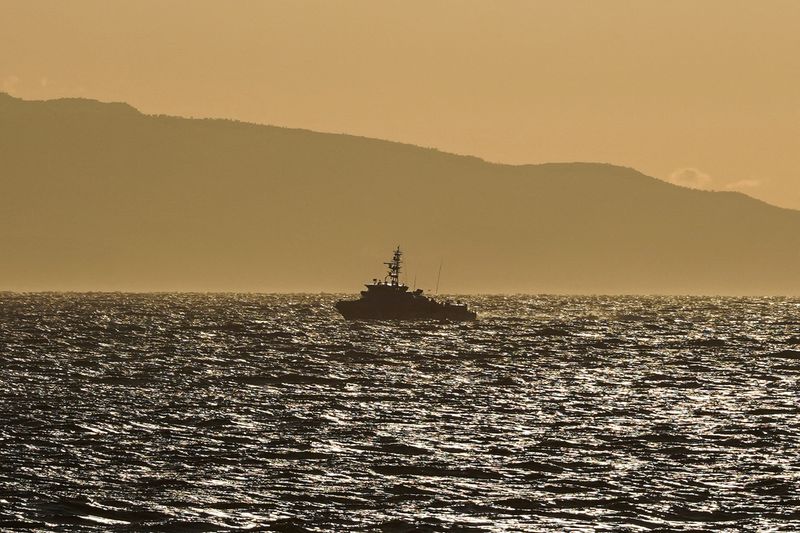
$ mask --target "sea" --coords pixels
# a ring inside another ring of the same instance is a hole
[[[557,296],[462,296],[480,315],[475,322],[346,322],[332,306],[342,295],[43,293],[0,293],[0,531],[374,531],[379,532],[800,531],[800,299],[785,298]]]

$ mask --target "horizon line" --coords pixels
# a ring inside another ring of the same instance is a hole
[[[800,297],[800,292],[795,294],[775,293],[732,293],[648,292],[499,292],[453,292],[451,293],[440,293],[430,297],[455,296],[475,297],[490,296],[498,296],[503,297],[514,296],[563,297],[639,297],[646,298],[650,297],[705,298],[782,298],[796,299]],[[10,290],[0,289],[0,296],[15,295],[42,295],[53,294],[76,295],[194,295],[226,295],[297,296],[327,296],[356,295],[359,291],[249,291],[227,290],[78,290]]]

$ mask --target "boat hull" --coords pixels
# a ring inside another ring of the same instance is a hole
[[[436,320],[469,321],[474,320],[478,317],[475,312],[468,310],[466,306],[447,304],[432,301],[422,302],[393,302],[369,301],[365,299],[360,300],[340,301],[334,305],[346,320]]]

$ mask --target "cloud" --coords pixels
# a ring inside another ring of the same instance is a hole
[[[763,181],[756,179],[743,179],[722,184],[717,183],[709,174],[695,168],[688,167],[678,169],[672,172],[667,179],[668,182],[684,187],[696,189],[728,191],[748,191],[760,187]]]
[[[17,76],[12,74],[5,77],[2,81],[2,90],[5,92],[10,94],[14,92],[16,88],[20,81],[20,78]]]
[[[712,178],[707,174],[695,168],[683,168],[673,171],[667,179],[667,181],[680,186],[698,189],[706,188],[712,183]]]
[[[727,190],[732,190],[751,189],[759,187],[762,183],[761,180],[751,179],[745,179],[737,181],[726,184],[724,188]]]

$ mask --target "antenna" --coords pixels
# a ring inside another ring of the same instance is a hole
[[[435,294],[438,295],[439,285],[441,274],[443,262],[443,258],[440,262],[440,265],[438,271]]]

